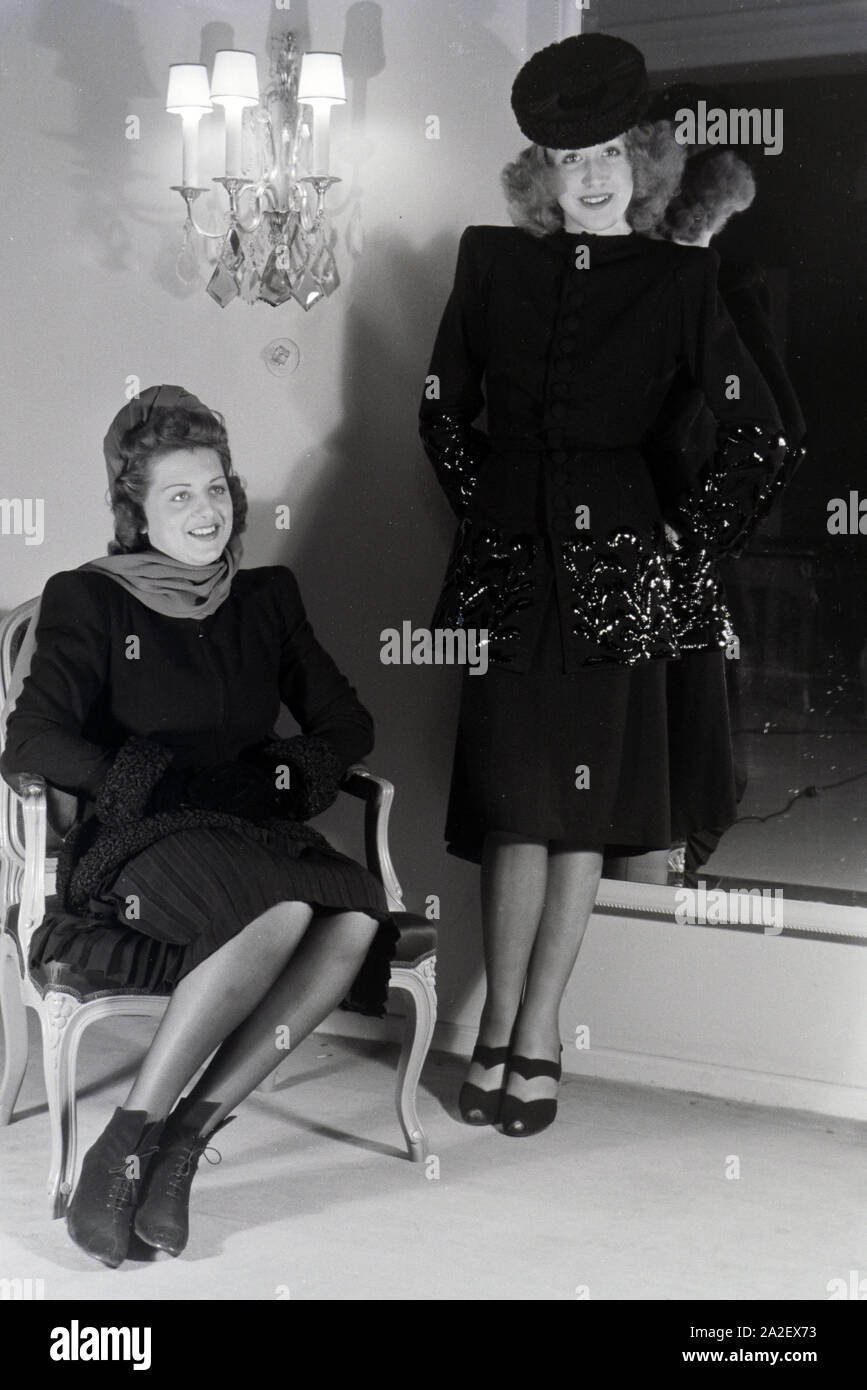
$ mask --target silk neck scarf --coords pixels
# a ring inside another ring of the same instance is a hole
[[[217,561],[203,566],[188,565],[154,549],[131,554],[121,554],[99,558],[82,565],[81,569],[105,573],[151,610],[168,617],[201,620],[216,612],[228,595],[235,575],[239,568],[243,552],[240,537],[233,536]]]

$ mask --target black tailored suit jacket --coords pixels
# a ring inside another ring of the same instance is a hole
[[[420,413],[421,438],[461,525],[435,619],[447,626],[475,625],[489,630],[491,661],[527,670],[546,603],[555,594],[566,639],[565,670],[600,661],[629,662],[721,645],[727,626],[718,593],[711,593],[711,562],[741,546],[787,453],[773,396],[719,297],[716,253],[633,236],[599,237],[558,232],[540,239],[515,228],[470,227],[461,238],[454,284],[435,342]],[[648,465],[644,442],[655,425],[674,381],[681,373],[703,396],[718,423],[717,447],[689,493],[664,504]],[[683,530],[690,559],[667,556],[663,519]],[[486,405],[487,432],[475,427]]]

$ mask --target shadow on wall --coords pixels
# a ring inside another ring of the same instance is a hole
[[[33,20],[32,36],[34,44],[58,54],[56,76],[74,92],[75,112],[67,128],[45,131],[47,137],[70,147],[70,186],[82,195],[73,232],[83,262],[90,257],[95,264],[112,271],[135,271],[133,244],[124,213],[138,220],[152,221],[153,200],[137,183],[148,176],[136,174],[125,133],[125,123],[139,102],[160,96],[152,82],[137,34],[138,23],[133,13],[105,0],[78,0],[74,7],[43,0]],[[118,87],[118,73],[124,73],[125,89]]]

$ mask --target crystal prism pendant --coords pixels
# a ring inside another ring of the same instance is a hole
[[[293,287],[291,293],[300,304],[307,311],[325,295],[321,285],[314,277],[309,268],[305,268],[301,275]]]
[[[183,243],[176,260],[176,272],[179,280],[188,287],[196,284],[200,277],[200,267],[194,240],[194,230],[191,222],[188,218],[184,226]]]
[[[271,244],[267,226],[264,222],[244,239],[244,253],[245,267],[241,285],[241,297],[251,305],[259,299],[264,271],[270,254]]]
[[[269,257],[262,276],[259,295],[261,299],[275,307],[287,301],[292,295],[293,291],[290,276],[290,260],[287,248],[282,246],[274,249]]]
[[[223,309],[240,293],[241,284],[240,273],[243,266],[243,256],[241,252],[240,241],[236,230],[232,228],[226,236],[218,263],[207,286],[207,291]]]
[[[312,274],[320,286],[324,296],[330,296],[339,285],[340,281],[335,260],[330,247],[323,244],[311,267]]]
[[[269,224],[271,250],[262,272],[259,298],[275,307],[287,301],[292,295],[296,272],[293,254],[294,232],[290,234],[288,230],[291,213],[283,211],[273,211],[266,214]]]

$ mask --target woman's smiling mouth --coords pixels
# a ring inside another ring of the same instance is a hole
[[[188,534],[197,538],[204,539],[211,539],[215,537],[219,529],[216,524],[206,527],[201,527],[190,530]]]
[[[610,201],[613,195],[607,192],[606,194],[582,196],[580,200],[583,205],[590,207],[596,207],[605,205]]]

